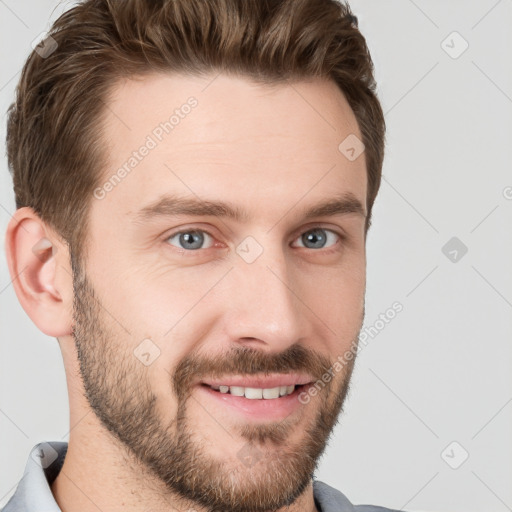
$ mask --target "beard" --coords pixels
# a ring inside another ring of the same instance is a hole
[[[274,373],[306,372],[320,379],[333,364],[329,359],[296,343],[278,355],[238,346],[225,354],[207,358],[195,352],[182,359],[169,376],[177,403],[176,415],[169,424],[163,421],[158,406],[158,398],[153,391],[148,378],[148,370],[126,347],[133,347],[131,343],[113,343],[128,334],[112,322],[107,322],[107,316],[91,284],[77,262],[72,259],[74,295],[73,312],[73,333],[85,394],[92,410],[119,447],[135,475],[147,473],[164,485],[169,499],[194,503],[212,512],[265,512],[291,505],[308,487],[347,397],[356,355],[344,364],[343,373],[326,384],[309,406],[317,408],[315,416],[307,422],[299,442],[293,444],[286,442],[291,434],[297,435],[297,422],[290,419],[269,423],[246,423],[237,427],[237,435],[245,441],[236,458],[217,458],[209,453],[207,440],[201,436],[198,427],[187,415],[187,405],[193,397],[190,393],[194,383],[201,377]],[[227,430],[226,434],[237,444],[236,436]]]

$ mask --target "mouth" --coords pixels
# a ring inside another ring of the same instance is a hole
[[[299,393],[308,385],[295,385],[293,384],[268,388],[235,386],[221,385],[210,385],[202,383],[202,385],[222,394],[227,394],[252,400],[262,399],[265,400],[277,399],[294,394],[295,392]]]
[[[301,393],[308,389],[313,380],[310,376],[286,375],[268,377],[254,377],[222,378],[200,383],[197,387],[204,398],[211,401],[216,406],[225,409],[220,414],[225,414],[226,407],[230,412],[241,416],[246,420],[281,420],[293,414],[298,414],[305,404],[299,398]]]

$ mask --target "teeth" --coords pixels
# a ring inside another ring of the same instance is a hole
[[[231,394],[235,396],[244,396],[245,392],[245,388],[236,386],[231,386],[229,389]]]
[[[273,399],[293,393],[295,389],[295,385],[285,386],[280,386],[272,388],[256,388],[233,386],[219,385],[221,386],[209,386],[212,388],[224,394],[229,393],[235,396],[244,396],[248,399]]]
[[[280,387],[274,387],[276,388],[264,389],[263,388],[262,394],[264,399],[270,399],[279,398]]]
[[[263,397],[263,389],[259,388],[251,388],[247,387],[246,389],[245,387],[245,397],[249,399],[262,399]]]

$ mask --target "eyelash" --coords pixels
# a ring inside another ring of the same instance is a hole
[[[171,233],[164,238],[164,242],[175,250],[182,254],[187,253],[187,256],[197,256],[201,251],[205,251],[211,249],[215,249],[215,246],[202,249],[187,250],[187,249],[177,247],[167,242],[178,235],[185,233],[190,233],[194,232],[205,233],[215,241],[215,238],[208,230],[195,228],[187,228],[189,229],[184,229]],[[320,225],[314,226],[304,231],[297,237],[294,239],[296,240],[305,234],[320,229],[329,232],[337,236],[340,242],[343,242],[346,238],[346,236],[338,232],[323,226]],[[310,249],[311,251],[315,251],[324,254],[330,254],[339,251],[339,245],[336,241],[330,248],[325,249],[321,248],[319,249]],[[301,249],[309,249],[306,247],[298,247]]]

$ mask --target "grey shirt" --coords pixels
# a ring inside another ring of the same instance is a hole
[[[50,486],[57,476],[63,464],[68,444],[64,442],[45,442],[37,445],[33,448],[28,459],[23,477],[20,481],[14,494],[5,506],[0,512],[61,512],[52,494]],[[319,512],[399,512],[395,510],[367,505],[353,506],[341,492],[318,480],[313,480],[313,488],[315,504]]]

